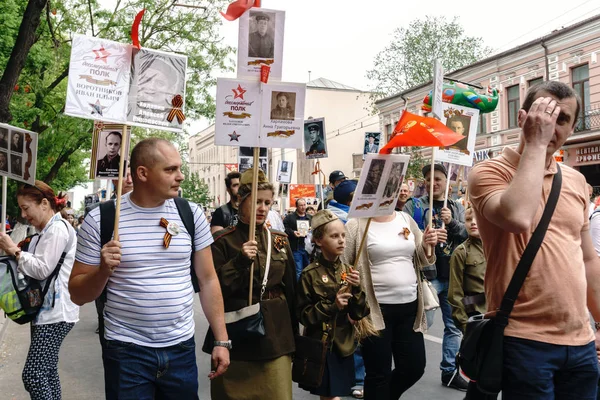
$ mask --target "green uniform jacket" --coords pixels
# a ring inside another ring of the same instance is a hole
[[[366,302],[366,296],[360,287],[352,287],[350,293],[354,296],[349,299],[348,306],[340,311],[335,303],[336,296],[342,285],[341,273],[349,271],[350,266],[342,263],[339,259],[335,262],[328,261],[321,255],[318,260],[305,268],[302,272],[296,297],[297,301],[297,314],[300,321],[306,328],[306,336],[322,339],[323,323],[329,323],[334,330],[331,334],[333,338],[333,346],[341,357],[345,357],[353,354],[355,350],[354,329],[347,316],[356,321],[361,319],[369,314],[369,308]],[[337,317],[336,323],[334,328],[334,321]]]
[[[459,245],[455,250],[450,261],[450,271],[448,295],[448,301],[452,307],[452,315],[457,327],[464,332],[468,318],[465,308],[462,302],[464,297],[484,293],[484,279],[486,268],[486,260],[484,254],[481,240],[470,236],[466,241]],[[483,313],[487,312],[485,303],[484,303],[475,306],[476,311]]]
[[[294,335],[299,331],[294,309],[295,265],[286,233],[271,230],[272,246],[271,261],[265,296],[261,303],[266,333],[265,337],[248,342],[234,343],[230,354],[231,360],[248,361],[269,360],[295,352]],[[242,244],[249,240],[249,225],[239,221],[237,225],[214,233],[215,240],[211,247],[215,267],[220,283],[226,312],[238,310],[248,305],[249,277],[250,260],[241,253]],[[253,287],[253,303],[258,302],[265,269],[267,237],[268,231],[258,226],[255,233],[258,244],[258,263],[254,266]],[[269,299],[269,292],[278,294]]]

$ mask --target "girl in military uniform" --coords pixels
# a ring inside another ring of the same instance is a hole
[[[249,268],[254,261],[253,290],[253,304],[258,302],[261,296],[261,285],[266,265],[268,235],[271,236],[271,257],[266,290],[262,297],[261,305],[266,333],[262,338],[232,343],[230,354],[231,362],[227,373],[211,381],[211,399],[216,400],[262,400],[267,399],[292,400],[291,355],[295,350],[294,335],[298,330],[293,304],[295,279],[295,265],[287,237],[284,233],[268,230],[264,223],[273,200],[274,188],[266,179],[263,172],[259,171],[256,199],[256,239],[249,239],[249,225],[252,206],[250,200],[252,185],[252,168],[242,174],[238,194],[240,201],[237,225],[218,232],[211,247],[215,267],[220,283],[226,312],[238,310],[248,305],[249,283]],[[210,351],[210,343],[205,342],[204,351]]]
[[[343,253],[345,245],[345,225],[329,210],[321,210],[312,218],[311,225],[314,243],[320,247],[321,253],[315,262],[306,267],[301,274],[297,296],[297,309],[299,321],[306,327],[305,335],[320,339],[326,334],[329,348],[326,358],[326,363],[321,386],[317,388],[303,388],[323,399],[339,399],[339,396],[349,395],[354,384],[354,363],[353,354],[356,348],[353,324],[370,313],[366,301],[366,297],[361,288],[359,273],[349,265],[341,262],[339,256]]]

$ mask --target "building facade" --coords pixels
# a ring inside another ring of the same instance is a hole
[[[320,78],[307,83],[305,106],[305,118],[324,118],[328,157],[318,160],[327,180],[330,172],[340,170],[350,177],[359,175],[362,165],[362,154],[364,147],[365,132],[379,132],[379,119],[370,109],[369,93],[324,78]],[[190,170],[198,175],[200,179],[209,185],[210,195],[214,197],[214,207],[228,201],[224,180],[227,173],[235,168],[238,161],[238,147],[230,146],[215,146],[214,141],[215,129],[214,124],[189,138],[189,156]],[[311,173],[315,171],[315,160],[307,160],[303,149],[268,149],[268,179],[276,185],[276,171],[280,160],[293,161],[293,166],[291,183],[310,184],[322,183],[323,177],[319,178]]]
[[[446,77],[486,87],[496,88],[501,92],[497,109],[493,113],[480,114],[474,159],[475,163],[499,154],[504,146],[517,146],[520,131],[517,124],[517,115],[526,93],[531,86],[546,80],[560,81],[573,87],[581,98],[583,107],[576,123],[575,132],[567,141],[561,151],[556,154],[557,159],[577,169],[585,175],[589,183],[600,188],[600,67],[598,60],[600,53],[600,14],[575,24],[555,31],[545,36],[446,74]],[[429,82],[375,103],[379,111],[380,129],[388,141],[405,106],[409,111],[423,115],[420,109],[423,99],[433,85]],[[423,150],[422,156],[430,157],[430,150]]]

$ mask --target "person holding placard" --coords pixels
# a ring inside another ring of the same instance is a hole
[[[266,336],[234,342],[231,351],[231,364],[227,373],[213,380],[211,384],[211,398],[216,400],[263,399],[292,400],[291,356],[295,349],[294,336],[298,331],[294,305],[295,293],[295,268],[289,243],[284,233],[268,230],[265,222],[274,197],[274,187],[266,178],[263,172],[259,169],[256,193],[256,240],[249,239],[252,207],[251,201],[253,168],[244,171],[240,179],[238,224],[234,227],[229,227],[215,234],[215,240],[211,247],[216,270],[221,284],[226,312],[235,311],[248,306],[249,293],[250,267],[254,262],[253,277],[252,304],[260,302]],[[268,273],[264,293],[260,293],[265,272],[268,268]],[[210,351],[210,343],[205,342],[204,351]]]
[[[193,264],[200,290],[200,300],[216,341],[212,354],[213,371],[209,374],[209,379],[214,379],[225,372],[229,364],[229,342],[224,320],[222,295],[210,252],[212,237],[201,206],[191,203],[189,207],[194,223],[194,234],[189,233],[175,203],[184,176],[181,170],[182,161],[178,150],[167,140],[156,138],[141,140],[131,152],[131,167],[133,191],[121,197],[121,215],[117,215],[119,232],[118,240],[111,240],[102,247],[101,222],[101,206],[90,211],[79,232],[76,260],[69,284],[70,295],[76,303],[82,305],[98,298],[106,286],[106,301],[104,311],[104,336],[103,359],[106,399],[150,399],[158,392],[163,398],[198,399],[198,374],[195,349],[193,300],[194,290],[190,272],[193,251]]]
[[[36,180],[34,186],[26,184],[17,189],[17,201],[20,208],[22,217],[35,227],[38,234],[32,237],[26,250],[16,245],[6,233],[0,233],[0,248],[8,255],[15,256],[19,264],[18,270],[23,274],[39,280],[48,279],[62,259],[58,274],[54,277],[41,309],[31,325],[31,342],[22,377],[25,388],[33,399],[61,399],[61,387],[58,371],[59,351],[63,341],[79,319],[79,307],[71,300],[67,287],[74,261],[77,241],[74,229],[62,219],[60,212],[67,204],[66,194],[55,195],[54,191],[47,184]]]
[[[405,212],[395,212],[391,215],[372,218],[369,229],[366,233],[367,219],[350,219],[346,225],[346,247],[342,258],[343,262],[356,266],[360,273],[360,279],[366,294],[371,313],[369,317],[375,329],[379,331],[379,336],[370,336],[362,341],[362,352],[366,373],[364,385],[364,398],[370,400],[397,399],[421,378],[425,370],[426,355],[423,335],[427,330],[427,325],[421,288],[421,268],[436,262],[435,254],[428,258],[426,254],[426,247],[434,245],[440,240],[445,240],[446,236],[444,230],[428,229],[423,234],[414,220]],[[363,251],[358,255],[360,244],[366,234],[367,238]],[[395,369],[391,369],[393,357]]]
[[[305,199],[297,199],[295,203],[296,208],[295,212],[288,214],[284,219],[285,234],[287,234],[292,251],[294,260],[296,265],[296,280],[298,280],[302,271],[309,263],[309,255],[305,248],[305,244],[304,239],[306,235],[303,236],[298,229],[298,220],[305,220],[310,223],[312,217],[306,214],[306,209],[307,205]]]

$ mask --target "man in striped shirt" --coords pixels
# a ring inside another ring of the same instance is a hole
[[[166,140],[152,138],[141,141],[133,150],[131,157],[131,168],[134,190],[121,198],[121,211],[119,219],[119,240],[113,240],[101,247],[100,224],[100,208],[93,209],[86,217],[79,233],[76,259],[69,285],[72,300],[79,305],[94,301],[107,286],[107,300],[104,312],[106,345],[103,353],[106,399],[150,399],[155,398],[182,399],[197,399],[198,385],[194,335],[193,287],[190,277],[192,239],[195,245],[194,268],[201,288],[200,297],[203,309],[217,341],[212,355],[215,370],[209,375],[211,379],[225,372],[229,364],[228,340],[224,322],[223,300],[210,249],[212,241],[209,225],[200,206],[190,203],[195,225],[195,235],[191,238],[180,217],[174,199],[184,178],[181,169],[181,158],[175,147]],[[169,244],[164,240],[167,229],[161,223],[161,219],[166,219],[172,236]]]

